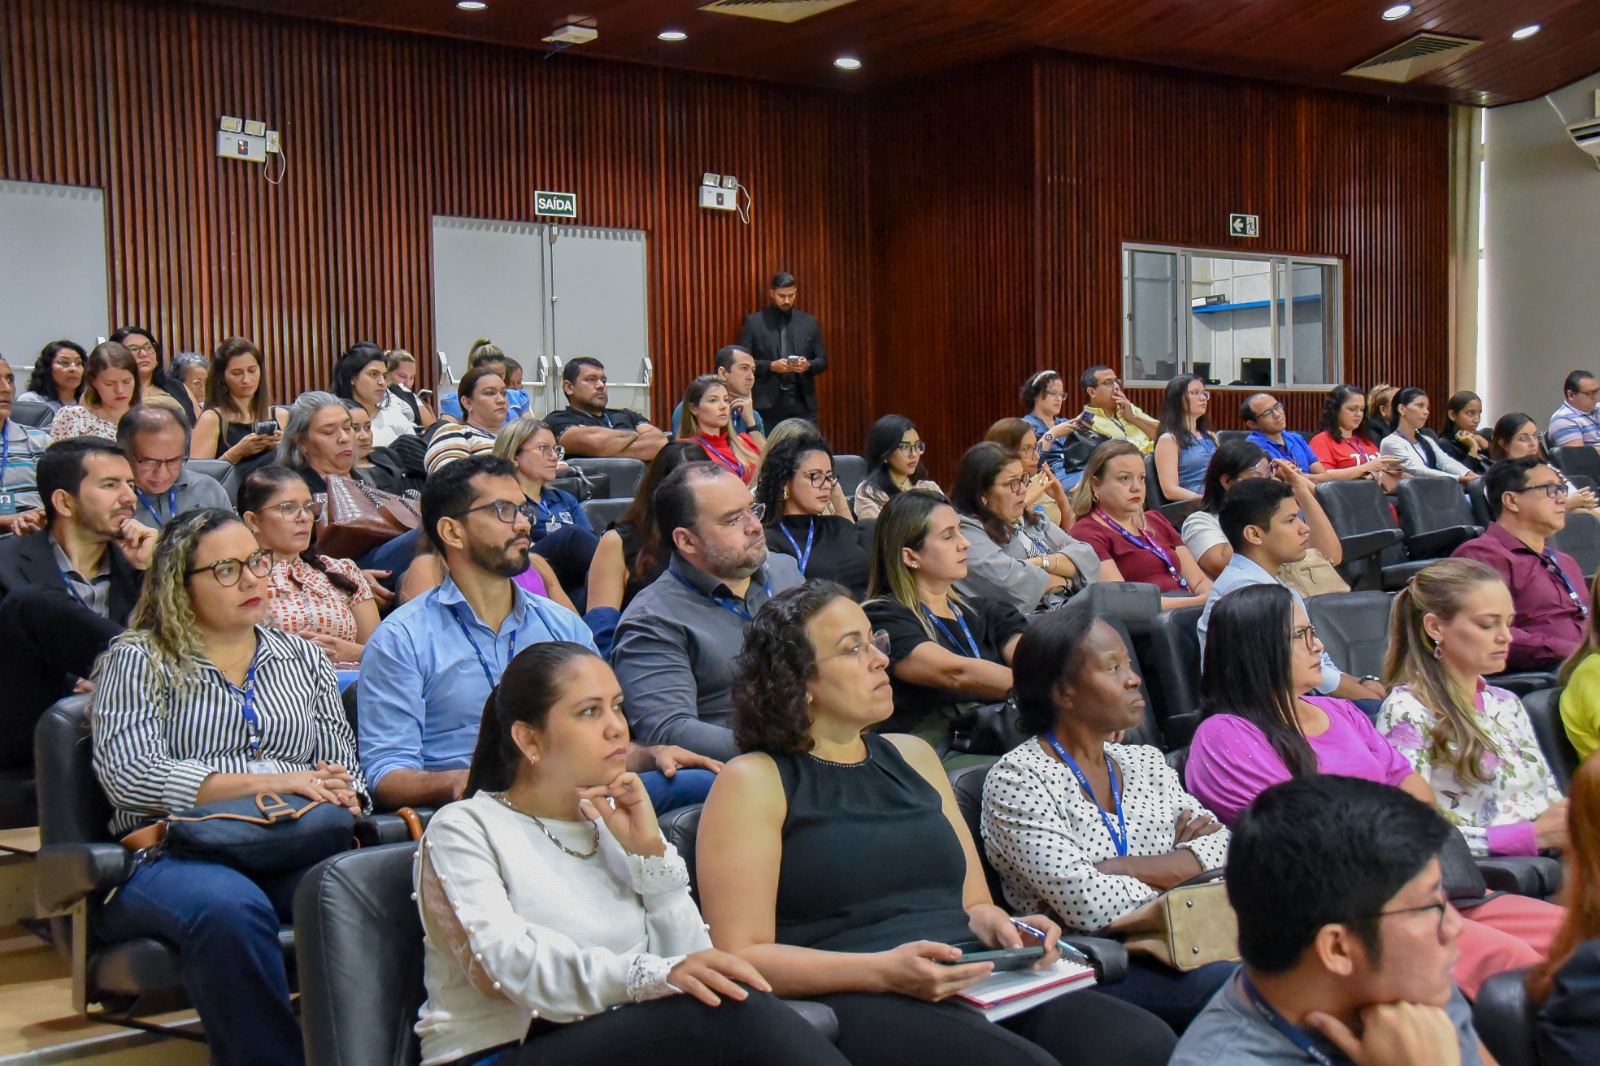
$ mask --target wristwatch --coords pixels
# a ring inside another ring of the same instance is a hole
[[[1359,679],[1362,683],[1373,682],[1382,683],[1382,678],[1376,675],[1362,675]]]

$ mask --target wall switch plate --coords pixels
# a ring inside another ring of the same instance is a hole
[[[248,136],[257,137],[264,137],[266,133],[266,123],[256,120],[246,120],[244,124],[244,131]]]
[[[265,152],[269,154],[276,154],[281,152],[281,136],[279,131],[273,130],[267,130],[265,136]]]
[[[217,155],[221,157],[256,163],[264,163],[266,156],[264,137],[254,137],[246,134],[220,131],[217,134]]]
[[[239,133],[243,132],[243,120],[239,118],[231,116],[222,116],[219,125],[219,129],[224,132],[235,133]]]
[[[737,191],[731,189],[727,190],[712,186],[700,186],[699,191],[699,206],[708,209],[730,211],[736,210]]]

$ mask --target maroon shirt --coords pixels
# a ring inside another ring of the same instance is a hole
[[[1114,563],[1126,581],[1155,584],[1163,593],[1180,594],[1184,591],[1169,572],[1166,565],[1154,552],[1131,541],[1120,532],[1100,522],[1098,508],[1072,526],[1071,537],[1092,546],[1100,559]],[[1181,536],[1161,512],[1151,511],[1145,514],[1146,527],[1144,533],[1129,529],[1139,539],[1156,545],[1165,551],[1173,566],[1181,574],[1183,569],[1177,551],[1184,545]]]
[[[1556,668],[1582,640],[1586,624],[1587,584],[1578,564],[1571,556],[1548,547],[1580,601],[1575,604],[1566,584],[1544,564],[1541,556],[1498,524],[1492,524],[1478,537],[1463,544],[1452,555],[1479,561],[1496,570],[1512,593],[1515,611],[1506,671],[1541,671]]]

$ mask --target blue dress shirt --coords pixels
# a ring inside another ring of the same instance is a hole
[[[1244,555],[1236,551],[1228,565],[1213,583],[1197,627],[1202,654],[1204,653],[1210,614],[1219,598],[1241,587],[1265,584],[1283,584],[1278,578]],[[1342,672],[1325,650],[1322,654],[1322,683],[1317,692],[1330,695],[1342,681]],[[1299,593],[1289,589],[1295,600],[1305,611],[1305,602]]]

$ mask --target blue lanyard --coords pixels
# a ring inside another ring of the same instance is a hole
[[[1431,454],[1431,449],[1424,446],[1423,439],[1419,432],[1417,441],[1407,443],[1418,455],[1425,467],[1432,469],[1437,468],[1437,464]]]
[[[1292,451],[1288,447],[1287,440],[1281,445],[1274,442],[1264,434],[1260,434],[1261,443],[1272,453],[1277,457],[1290,461],[1295,461]]]
[[[951,606],[962,633],[972,653],[972,657],[979,659],[983,658],[966,620],[962,613]],[[955,637],[946,626],[941,618],[935,614],[924,604],[922,608],[925,614],[930,621],[951,644],[960,647]]]
[[[1577,609],[1581,617],[1588,617],[1588,606],[1577,591],[1559,563],[1553,552],[1547,547],[1539,556],[1547,569],[1559,579],[1573,604]]]
[[[158,526],[165,521],[156,509],[155,502],[142,491],[136,489],[135,493],[145,510],[149,512],[155,520]],[[176,502],[177,490],[175,484],[168,492],[167,497],[169,518],[176,517]]]
[[[1019,521],[1018,528],[1032,545],[1038,556],[1047,556],[1053,554],[1049,543],[1042,543],[1031,531],[1025,521]]]
[[[698,439],[711,459],[733,472],[743,480],[745,476],[745,466],[734,453],[731,434],[725,435],[728,442],[729,458],[724,459],[705,434],[701,434]]]
[[[451,604],[452,616],[475,653],[490,689],[496,686],[496,678],[487,660],[464,619],[460,610],[460,604]],[[515,628],[510,635],[507,662],[515,658],[517,638],[520,630]]]
[[[1074,760],[1054,736],[1053,732],[1044,735],[1047,741],[1073,774],[1098,813],[1111,839],[1119,857],[1126,857],[1128,853],[1128,840],[1120,791],[1114,766],[1109,753],[1103,753],[1108,772],[1117,820],[1115,829],[1104,809],[1099,803],[1088,780]]]
[[[1263,998],[1245,973],[1241,971],[1239,981],[1244,994],[1269,1023],[1307,1057],[1308,1061],[1324,1066],[1333,1066],[1333,1060],[1312,1042],[1307,1034],[1287,1020]]]
[[[245,721],[251,758],[258,756],[262,747],[263,739],[258,716],[254,704],[255,691],[254,686],[256,673],[260,655],[261,645],[259,638],[248,669],[243,690],[238,690],[224,674],[224,680],[231,691],[241,692],[242,701],[241,712]]]
[[[4,473],[9,461],[9,435],[10,421],[8,418],[4,423],[0,423],[0,491],[4,490]]]
[[[783,524],[780,518],[779,529],[795,550],[800,572],[805,577],[813,546],[815,529],[815,521],[813,517],[808,524],[808,534],[805,548],[803,553],[796,539]]]
[[[748,622],[752,620],[752,614],[744,603],[731,597],[724,597],[711,593],[705,593],[681,575],[669,568],[668,572],[686,588],[697,595],[704,596],[720,607]],[[770,580],[763,579],[763,588],[766,598],[771,599],[773,592]]]
[[[77,585],[71,578],[66,570],[62,569],[58,565],[58,571],[67,590],[79,604],[87,610],[94,611],[94,608],[89,605],[78,590]],[[93,584],[92,579],[88,583]]]
[[[1102,510],[1097,513],[1101,519],[1129,542],[1154,554],[1163,564],[1171,576],[1185,593],[1192,589],[1167,552],[1152,540],[1145,540],[1123,527]]]

